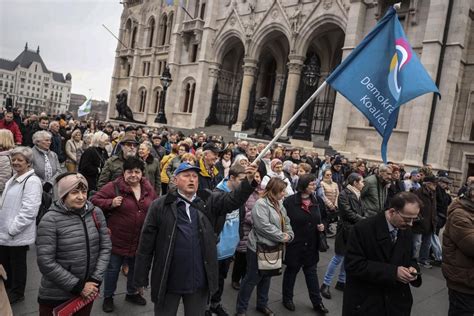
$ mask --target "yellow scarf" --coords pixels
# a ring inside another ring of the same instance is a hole
[[[201,168],[200,174],[205,177],[211,177],[208,170],[205,166],[203,159],[201,158],[199,162],[200,170]],[[212,168],[213,177],[217,176],[219,172],[217,168],[214,165]]]

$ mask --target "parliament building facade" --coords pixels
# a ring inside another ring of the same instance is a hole
[[[383,15],[388,7],[399,1],[377,0],[197,0],[179,1],[183,6],[167,4],[167,0],[124,0],[113,74],[108,114],[109,119],[118,116],[115,107],[117,94],[126,92],[135,119],[153,126],[164,94],[160,78],[165,68],[169,67],[172,80],[165,97],[165,111],[168,125],[178,128],[194,128],[217,124],[235,131],[243,131],[252,128],[255,103],[263,97],[267,100],[269,119],[275,128],[283,126],[332,71],[357,45]],[[473,17],[474,1],[434,0],[403,0],[398,14],[413,49],[439,88],[442,98],[434,101],[434,94],[427,94],[402,106],[388,148],[388,159],[414,167],[429,163],[436,169],[448,170],[458,185],[468,175],[474,175],[474,97],[474,32]],[[343,97],[327,87],[287,133],[291,138],[304,126],[311,139],[324,139],[332,147],[348,156],[380,161],[381,138],[361,113]]]

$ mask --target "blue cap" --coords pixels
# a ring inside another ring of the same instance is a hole
[[[190,170],[196,171],[198,173],[201,171],[199,167],[192,165],[186,162],[182,162],[174,172],[174,174],[175,176],[182,172]]]

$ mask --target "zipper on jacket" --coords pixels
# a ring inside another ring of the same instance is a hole
[[[174,238],[176,228],[177,224],[176,217],[175,219],[173,229],[172,231],[170,240],[166,256],[164,266],[164,271],[163,271],[160,283],[160,285],[158,293],[158,300],[159,298],[163,288],[163,284],[164,278],[167,273],[166,270],[168,265],[168,261],[170,256],[170,253],[172,245]]]
[[[87,257],[86,271],[84,279],[84,285],[89,275],[90,263],[90,245],[89,238],[85,217],[86,214],[84,214],[84,216],[79,215],[80,218],[82,222],[85,234],[86,244],[86,248],[87,254],[86,259]]]

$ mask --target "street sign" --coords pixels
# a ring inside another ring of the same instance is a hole
[[[247,133],[245,133],[235,132],[234,135],[235,138],[239,138],[241,139],[248,138],[248,137]]]

